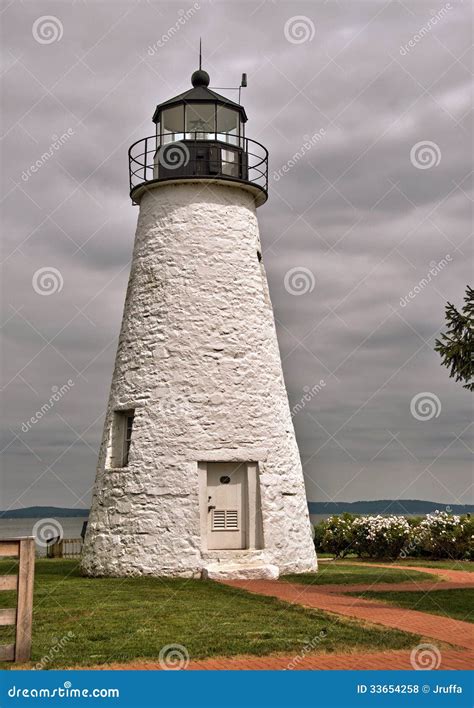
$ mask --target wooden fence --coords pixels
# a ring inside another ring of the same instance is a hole
[[[15,634],[15,643],[0,645],[0,661],[29,661],[31,652],[32,629],[33,595],[35,560],[35,537],[20,538],[0,540],[0,557],[4,556],[13,558],[19,557],[18,575],[0,575],[0,590],[16,590],[17,596],[16,608],[0,609],[0,625],[16,625]]]
[[[47,558],[70,558],[79,557],[81,554],[83,542],[82,538],[66,539],[61,539],[57,537],[48,542],[47,551]]]

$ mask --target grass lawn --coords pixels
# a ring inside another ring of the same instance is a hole
[[[419,638],[396,630],[378,629],[346,618],[336,619],[322,612],[286,604],[274,598],[257,596],[209,581],[177,579],[143,578],[124,579],[104,578],[94,579],[80,577],[75,560],[38,560],[36,564],[32,662],[40,662],[69,632],[73,633],[45,668],[58,668],[75,665],[89,665],[140,658],[157,658],[162,647],[168,644],[180,644],[186,647],[191,658],[202,658],[215,655],[253,654],[258,656],[281,651],[293,657],[324,630],[327,637],[314,644],[317,651],[330,652],[370,651],[413,647]],[[15,592],[0,592],[1,607],[14,606]],[[14,561],[0,561],[0,574],[15,572]],[[12,627],[1,627],[0,643],[11,641]],[[11,668],[12,664],[2,663],[1,668]]]
[[[369,599],[378,599],[399,607],[421,611],[433,614],[445,616],[464,621],[474,622],[474,589],[452,589],[450,590],[435,590],[427,593],[416,591],[399,592],[393,591],[384,592],[368,591],[362,594],[350,593],[352,595]]]
[[[414,566],[432,568],[439,568],[443,569],[465,571],[474,572],[474,564],[472,561],[452,560],[428,560],[406,559],[404,560],[397,561],[397,564],[408,566],[406,567]]]
[[[412,580],[433,582],[436,576],[411,569],[396,569],[356,565],[341,561],[320,563],[318,572],[298,575],[287,575],[281,579],[291,582],[320,585],[325,584],[351,584],[394,583],[404,582]]]

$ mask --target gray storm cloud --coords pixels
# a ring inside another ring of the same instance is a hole
[[[264,260],[269,280],[290,402],[294,407],[320,379],[326,384],[293,416],[310,500],[390,498],[426,498],[447,503],[469,503],[472,399],[441,367],[432,345],[443,325],[446,300],[459,305],[472,274],[469,50],[473,28],[468,3],[367,1],[307,2],[26,2],[3,3],[3,298],[3,344],[2,507],[38,504],[88,506],[129,269],[137,212],[128,198],[127,149],[132,142],[153,132],[151,117],[156,104],[188,88],[197,62],[198,37],[203,37],[204,63],[214,87],[237,85],[244,70],[250,81],[241,96],[249,117],[247,136],[263,142],[270,151],[270,199],[259,211]],[[418,421],[409,411],[412,398],[423,391],[436,395],[441,405],[440,416]],[[315,286],[295,296],[284,284],[289,269],[309,269]],[[57,292],[38,293],[33,286],[34,273],[46,267],[58,270],[63,282],[48,286]],[[399,303],[446,254],[450,263],[403,308]],[[69,378],[75,385],[24,433],[23,423],[31,419]],[[434,143],[431,168],[410,158],[414,145]],[[38,34],[39,18],[56,18],[48,32]],[[303,150],[307,138],[323,130],[322,138]],[[441,16],[414,41],[436,12]],[[68,131],[74,131],[58,148],[51,147]],[[304,17],[299,31],[291,20]]]

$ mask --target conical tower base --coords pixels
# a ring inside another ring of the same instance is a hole
[[[91,510],[81,565],[86,574],[119,576],[140,574],[196,577],[227,567],[232,571],[263,575],[316,570],[316,564],[301,466],[283,378],[271,304],[261,256],[259,232],[253,195],[238,186],[187,183],[157,186],[142,195],[134,253]]]

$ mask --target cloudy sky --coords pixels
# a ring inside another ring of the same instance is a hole
[[[118,335],[138,211],[128,198],[127,149],[131,143],[153,132],[151,118],[156,104],[190,87],[190,75],[196,67],[199,35],[203,38],[204,67],[211,74],[211,86],[237,86],[244,70],[249,78],[241,97],[249,116],[247,135],[265,144],[270,152],[270,195],[258,212],[290,406],[303,402],[294,418],[310,501],[392,498],[422,498],[447,503],[470,503],[472,396],[448,376],[432,346],[442,327],[446,300],[461,306],[466,284],[471,281],[470,49],[472,29],[470,2],[358,0],[296,2],[192,0],[20,2],[2,2],[3,212],[3,397],[1,508],[42,504],[88,507]],[[49,408],[34,424],[28,422],[46,403]],[[304,397],[321,380],[320,391]]]

